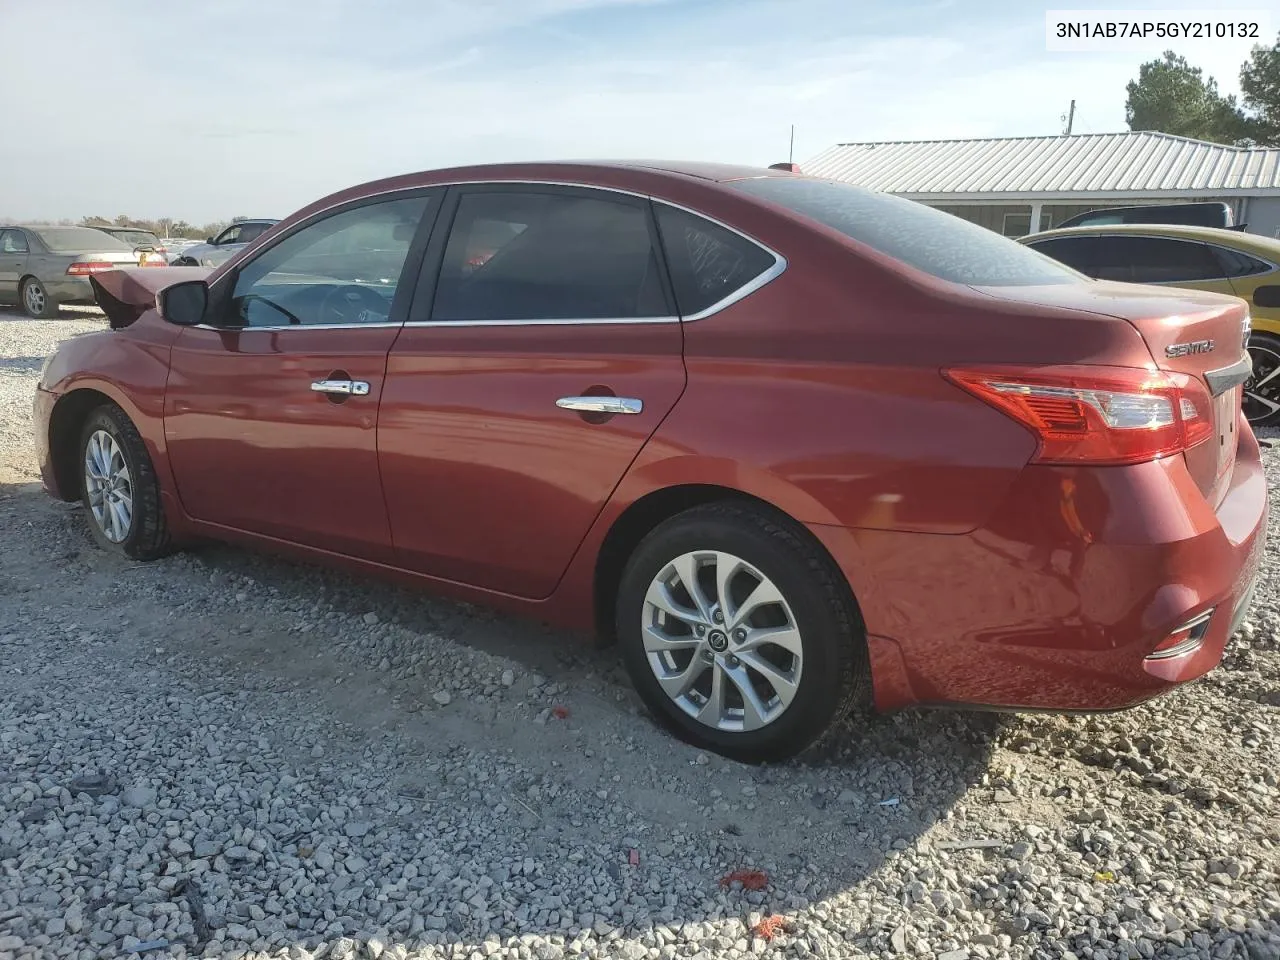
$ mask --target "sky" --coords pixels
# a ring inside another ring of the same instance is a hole
[[[4,44],[0,67],[8,77],[0,138],[0,218],[51,219],[91,215],[181,218],[195,224],[238,216],[281,217],[337,189],[392,174],[470,163],[583,158],[654,158],[766,164],[787,160],[790,126],[795,125],[795,160],[801,164],[836,142],[1061,134],[1070,99],[1077,100],[1075,132],[1123,131],[1125,84],[1160,51],[1047,52],[1044,11],[1072,5],[996,0],[962,3],[949,0],[217,0],[136,3],[123,0],[0,0],[0,37],[28,39]],[[1232,93],[1250,42],[1227,41],[1180,50]],[[1160,10],[1191,5],[1163,0]]]

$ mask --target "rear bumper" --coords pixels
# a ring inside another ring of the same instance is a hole
[[[1130,467],[1092,468],[1028,467],[990,523],[970,534],[954,536],[812,527],[850,578],[868,629],[876,703],[883,710],[914,704],[962,704],[1014,709],[1111,710],[1132,706],[1213,670],[1245,612],[1264,549],[1268,508],[1267,489],[1258,445],[1242,416],[1237,459],[1229,489],[1216,510],[1208,504],[1188,474],[1182,457]],[[1200,641],[1172,657],[1150,658],[1158,645],[1190,620],[1209,613]]]
[[[66,277],[56,280],[44,281],[43,285],[49,297],[60,303],[77,302],[94,303],[94,294],[88,277]]]

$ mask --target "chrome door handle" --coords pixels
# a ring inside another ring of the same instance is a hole
[[[641,399],[610,396],[570,396],[561,398],[556,401],[557,408],[582,412],[610,414],[640,414],[644,408]]]
[[[312,382],[310,389],[314,392],[335,395],[344,395],[365,396],[369,394],[370,388],[368,383],[363,381],[339,380],[321,380]]]

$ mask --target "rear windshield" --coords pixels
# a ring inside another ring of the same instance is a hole
[[[111,235],[95,229],[79,227],[39,227],[32,231],[39,237],[48,249],[54,252],[79,252],[123,249],[130,250],[131,246]]]
[[[154,244],[158,242],[158,238],[148,232],[131,231],[113,232],[112,235],[130,244]]]
[[[900,261],[943,280],[978,286],[1030,285],[1081,282],[1079,274],[1041,254],[985,228],[916,202],[835,181],[808,178],[764,177],[729,182],[729,186],[780,205],[819,222]]]

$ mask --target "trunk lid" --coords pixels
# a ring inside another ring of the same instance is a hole
[[[1196,377],[1209,392],[1214,419],[1214,435],[1184,453],[1188,469],[1206,499],[1216,507],[1228,489],[1239,439],[1242,386],[1250,371],[1246,347],[1251,322],[1247,302],[1231,296],[1177,288],[1097,281],[1033,287],[975,288],[989,296],[1109,316],[1128,322],[1141,335],[1158,369]]]

